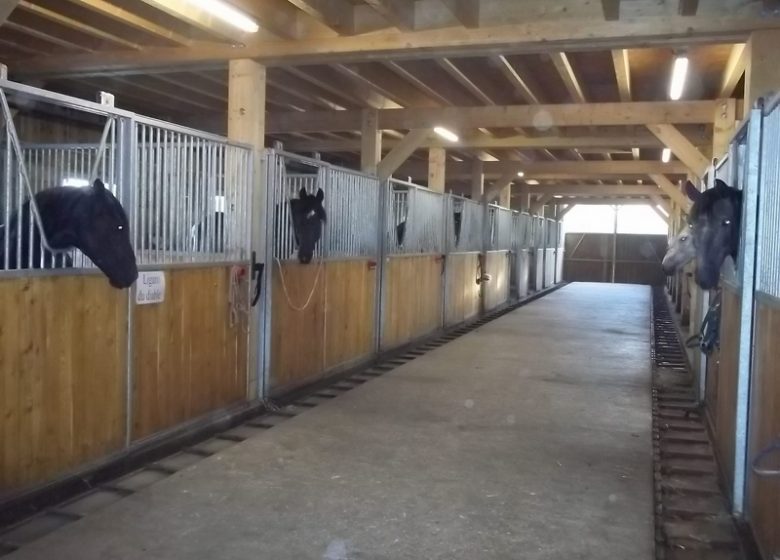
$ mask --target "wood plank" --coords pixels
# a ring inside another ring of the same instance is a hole
[[[714,158],[721,159],[727,154],[729,145],[736,130],[737,122],[736,108],[737,104],[735,99],[722,99],[720,109],[716,112],[713,127],[713,144],[712,153]]]
[[[0,493],[20,490],[41,483],[120,449],[124,442],[124,399],[127,333],[127,292],[112,289],[101,275],[7,278],[0,282],[0,302],[3,306],[4,320],[0,328]]]
[[[441,311],[442,299],[442,260],[436,256],[426,255],[418,256],[392,256],[388,258],[385,269],[387,290],[385,295],[382,340],[382,349],[391,349],[426,335],[441,327],[442,315]],[[413,285],[414,291],[408,288]]]
[[[377,176],[382,180],[388,179],[411,155],[422,143],[427,138],[430,133],[429,129],[416,128],[410,130],[398,144],[382,159],[377,166]]]
[[[777,343],[780,332],[780,312],[778,308],[759,301],[757,308],[755,339],[756,344],[749,428],[749,462],[780,435],[780,347]],[[748,487],[748,503],[751,526],[759,548],[764,557],[770,558],[780,550],[780,486],[775,479],[757,476],[749,470]],[[767,464],[778,464],[770,460]]]
[[[747,114],[754,105],[757,99],[764,96],[768,96],[780,89],[780,66],[777,62],[777,46],[780,42],[780,30],[761,31],[752,33],[746,47],[747,62],[745,74],[745,113]]]
[[[681,191],[678,187],[671,182],[662,172],[657,174],[650,174],[650,178],[659,188],[666,195],[676,204],[682,208],[687,212],[692,203]]]
[[[745,73],[747,61],[747,56],[748,52],[744,43],[733,44],[721,82],[720,90],[718,96],[722,98],[731,97],[739,81]]]
[[[333,30],[343,34],[350,34],[355,32],[354,10],[354,6],[346,0],[287,0],[292,4],[311,17],[323,23]]]
[[[485,272],[491,276],[491,280],[483,285],[485,306],[485,311],[490,311],[503,305],[509,300],[510,278],[510,256],[509,251],[488,251],[485,256]]]
[[[190,3],[185,0],[141,0],[141,1],[207,33],[217,38],[233,43],[239,42],[241,38],[250,35],[227,23],[194,4]]]
[[[586,103],[587,100],[577,76],[565,52],[550,53],[551,59],[569,94],[571,100],[577,103]]]
[[[436,126],[447,126],[462,131],[479,128],[535,127],[540,112],[547,113],[556,126],[622,126],[656,124],[711,124],[717,105],[716,100],[696,101],[566,104],[537,105],[533,106],[523,105],[468,107],[378,109],[379,125],[382,129],[408,130],[415,128],[432,128]],[[361,125],[361,111],[323,111],[318,112],[270,114],[268,118],[268,133],[337,131],[359,130]]]
[[[229,296],[230,270],[227,266],[203,268],[170,270],[166,272],[166,300],[160,304],[136,306],[134,321],[134,412],[133,439],[137,440],[245,399],[247,392],[247,347],[241,340],[247,338],[247,325],[244,317],[234,327],[229,324]]]
[[[414,31],[416,19],[415,16],[415,2],[409,2],[405,0],[365,0],[365,2],[381,15],[392,25],[401,30],[408,31]]]
[[[632,101],[631,76],[628,49],[617,49],[612,51],[613,64],[614,68],[620,97],[621,101],[626,102]]]
[[[469,28],[478,28],[480,25],[480,16],[481,0],[442,0],[443,3],[463,26]]]
[[[364,110],[362,119],[360,145],[361,161],[361,171],[374,175],[377,173],[377,168],[382,156],[382,132],[378,127],[378,118],[375,110]]]
[[[697,177],[702,177],[710,162],[709,158],[705,157],[674,125],[668,124],[648,124],[647,128],[654,134],[671,150],[674,155],[684,163],[695,173]]]
[[[428,180],[427,185],[429,189],[440,192],[444,192],[445,188],[446,174],[446,149],[437,147],[428,149]]]
[[[477,282],[479,253],[473,252],[472,253],[448,254],[446,265],[447,282],[445,308],[445,321],[447,325],[454,325],[468,320],[478,315],[480,308],[480,286]]]
[[[348,62],[368,58],[409,56],[418,58],[440,56],[452,57],[462,55],[475,56],[485,53],[540,53],[549,51],[551,45],[564,52],[584,50],[627,48],[640,44],[646,47],[662,46],[668,48],[704,43],[744,42],[754,30],[777,28],[780,24],[773,18],[762,18],[759,6],[728,8],[691,17],[654,15],[615,21],[606,21],[579,17],[549,18],[549,4],[538,4],[539,15],[527,18],[519,23],[482,27],[476,29],[458,28],[437,29],[414,32],[385,32],[368,34],[364,36],[308,38],[296,41],[257,41],[244,46],[201,45],[190,48],[150,48],[138,53],[117,51],[86,55],[38,57],[29,60],[22,71],[27,75],[100,70],[106,72],[135,68],[223,62],[234,58],[249,58],[265,64]]]

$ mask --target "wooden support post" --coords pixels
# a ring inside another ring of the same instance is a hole
[[[505,187],[500,191],[499,196],[499,205],[506,208],[511,208],[511,195],[512,185],[511,183]]]
[[[690,201],[673,182],[668,179],[665,175],[659,174],[652,174],[648,176],[652,179],[662,192],[668,196],[685,211],[690,207]]]
[[[482,160],[475,158],[472,162],[471,187],[471,199],[475,201],[481,201],[484,191],[484,168]]]
[[[381,131],[378,127],[378,115],[375,109],[367,109],[362,111],[361,132],[361,170],[365,173],[373,175],[377,175],[377,166],[381,159],[382,139],[382,135]]]
[[[430,129],[412,129],[404,137],[377,165],[377,174],[380,180],[386,180],[395,172],[428,137]]]
[[[265,123],[266,67],[252,60],[242,59],[229,61],[228,108],[228,137],[233,140],[248,144],[253,147],[253,162],[254,168],[251,198],[252,202],[251,237],[250,246],[263,262],[265,253],[266,210],[265,203],[267,186],[261,172],[261,154],[265,140]],[[265,396],[261,358],[258,350],[260,346],[258,335],[261,331],[259,313],[251,312],[249,319],[249,328],[252,335],[250,344],[248,397],[252,399]],[[238,171],[228,169],[228,174]]]
[[[670,149],[675,156],[700,177],[703,175],[710,162],[685,136],[674,125],[666,124],[651,124],[646,126],[664,145]]]
[[[768,94],[780,89],[780,65],[777,60],[778,48],[780,44],[780,30],[776,29],[756,31],[752,33],[747,43],[747,61],[745,75],[745,101],[744,112],[748,113],[757,99]]]
[[[446,158],[446,152],[445,148],[437,147],[430,147],[428,155],[428,188],[438,192],[444,192],[445,188]]]
[[[728,150],[729,143],[736,129],[736,99],[722,99],[715,115],[713,131],[713,146],[712,153],[714,158],[722,159]]]

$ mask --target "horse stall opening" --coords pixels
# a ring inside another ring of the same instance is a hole
[[[480,311],[481,290],[478,282],[480,262],[483,240],[483,206],[476,201],[450,194],[446,196],[447,215],[446,224],[447,251],[445,271],[445,325],[449,326],[466,321],[478,315]]]
[[[392,179],[386,182],[384,253],[382,287],[380,348],[384,350],[392,349],[436,331],[443,326],[443,308],[445,233],[445,197],[443,193],[435,192],[411,183]]]
[[[268,260],[271,273],[266,292],[265,325],[265,374],[269,394],[277,395],[343,368],[353,366],[372,357],[376,349],[377,273],[379,253],[381,187],[376,178],[319,161],[267,149],[264,157],[268,197]],[[315,195],[321,188],[326,218],[324,224],[314,224],[324,227],[323,237],[316,245],[312,262],[305,264],[294,258],[304,240],[299,238],[295,230],[295,219],[290,202],[304,193]]]
[[[484,310],[489,311],[505,305],[510,298],[511,255],[513,228],[513,214],[510,209],[491,204],[488,208],[488,217],[484,272],[490,278],[483,283],[484,295]]]
[[[248,262],[250,150],[221,138],[151,120],[119,109],[1,80],[0,211],[2,226],[0,293],[4,318],[0,332],[0,433],[0,501],[120,456],[144,438],[246,398],[248,279],[238,273]],[[139,285],[148,270],[152,280],[165,282],[155,302],[136,306],[137,289],[115,289],[131,285],[140,268]],[[115,208],[122,204],[121,219]]]

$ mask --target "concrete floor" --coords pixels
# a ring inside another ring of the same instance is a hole
[[[216,455],[23,548],[8,557],[17,560],[163,559],[167,560],[348,559],[582,559],[639,560],[652,558],[653,536],[649,334],[650,289],[638,286],[574,284],[536,301],[418,359]]]

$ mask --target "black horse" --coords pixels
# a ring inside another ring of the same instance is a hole
[[[716,186],[701,193],[691,182],[686,182],[686,194],[694,202],[689,215],[689,226],[696,255],[696,281],[703,289],[711,289],[717,286],[723,261],[729,256],[736,262],[739,248],[742,196],[741,191],[728,185],[720,180],[716,180]]]
[[[118,289],[130,287],[138,276],[135,255],[130,241],[128,219],[120,203],[99,179],[90,188],[54,187],[35,194],[35,200],[49,247],[58,253],[53,254],[43,249],[39,229],[31,223],[32,213],[29,200],[22,205],[21,214],[15,212],[0,233],[0,264],[5,262],[5,236],[8,235],[8,269],[69,267],[73,264],[68,256],[60,253],[76,248],[83,252],[107,277],[112,286]]]
[[[323,205],[324,193],[320,188],[315,195],[306,193],[305,188],[300,188],[298,199],[291,199],[289,203],[294,237],[297,250],[297,256],[300,263],[307,264],[311,262],[317,244],[321,238],[323,225],[327,219],[326,212]]]

